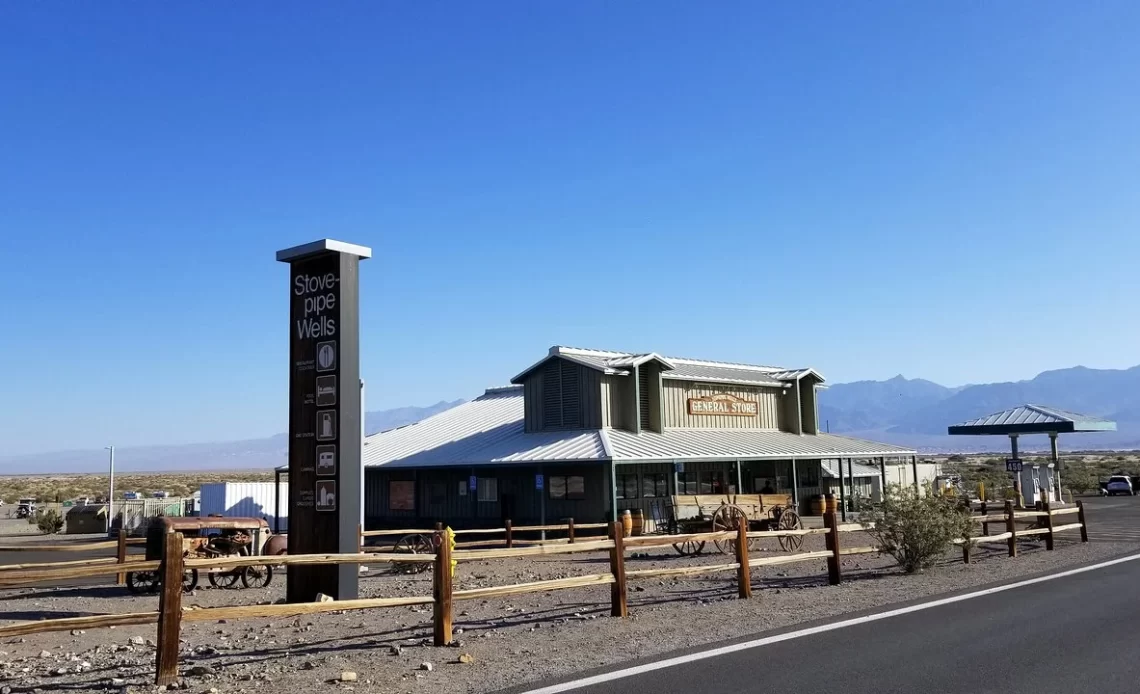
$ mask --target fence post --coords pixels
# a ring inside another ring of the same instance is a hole
[[[363,552],[364,542],[364,536],[363,534],[364,530],[362,524],[357,524],[357,553]]]
[[[451,643],[453,635],[452,622],[452,584],[451,551],[449,538],[446,533],[440,533],[435,560],[433,564],[433,627],[434,645],[438,647],[445,646]]]
[[[987,520],[982,520],[982,532],[983,536],[989,536],[989,524]],[[981,504],[981,513],[984,519],[987,515],[987,503],[984,499]]]
[[[611,586],[611,616],[624,618],[628,616],[627,589],[624,559],[624,528],[621,521],[614,521],[610,527],[610,533],[615,546],[610,550],[610,568],[615,581]]]
[[[508,519],[504,521],[505,528],[505,532],[506,548],[510,549],[513,548],[513,544],[512,521]]]
[[[1051,504],[1047,499],[1043,503],[1043,511],[1047,514],[1045,517],[1047,527],[1049,531],[1046,535],[1046,550],[1051,552],[1054,548],[1054,523],[1051,508]]]
[[[443,522],[439,521],[438,520],[435,524],[435,531],[438,533],[442,533],[444,528]]]
[[[824,524],[829,531],[826,536],[826,547],[833,555],[827,559],[829,585],[839,585],[841,581],[840,548],[837,513],[837,501],[835,495],[830,494],[825,497],[825,507]]]
[[[743,599],[748,599],[752,597],[752,592],[748,549],[747,522],[742,520],[737,524],[736,551],[736,560],[739,564],[738,575],[738,598]]]
[[[962,546],[963,554],[963,564],[971,564],[971,556],[972,544],[969,538],[965,538]]]
[[[174,684],[178,679],[178,661],[180,630],[183,563],[183,535],[179,533],[170,533],[164,536],[163,560],[159,570],[161,578],[161,587],[157,641],[156,668],[156,685],[161,686]]]
[[[575,531],[574,520],[572,517],[568,519],[568,543],[572,545],[575,541]]]
[[[118,529],[117,543],[117,563],[121,565],[126,563],[127,553],[127,534],[124,528]],[[126,574],[121,572],[117,576],[117,585],[123,585],[126,583]]]
[[[1017,557],[1016,531],[1013,500],[1005,500],[1006,531],[1010,534],[1008,541],[1008,553],[1010,557]]]
[[[1080,531],[1081,535],[1081,542],[1088,542],[1087,525],[1083,500],[1077,500],[1078,514],[1078,520],[1081,525]]]

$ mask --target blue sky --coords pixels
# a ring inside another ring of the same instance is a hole
[[[518,2],[490,3],[3,3],[0,7],[0,227],[1,357],[7,364],[0,428],[5,453],[259,437],[286,429],[288,268],[273,261],[274,250],[327,236],[373,247],[375,255],[362,268],[362,365],[371,410],[469,396],[505,381],[555,343],[817,368],[834,382],[907,374],[951,384],[1027,378],[1044,369],[1069,366],[1122,367],[1140,362],[1136,298],[1140,293],[1140,135],[1140,5],[1131,2],[867,3]]]

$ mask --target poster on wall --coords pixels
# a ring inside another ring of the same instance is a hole
[[[415,511],[415,485],[414,481],[391,481],[389,485],[389,510],[396,511]]]

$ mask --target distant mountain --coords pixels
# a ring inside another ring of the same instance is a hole
[[[820,394],[820,425],[829,422],[832,433],[847,433],[926,450],[1004,450],[1009,447],[1006,437],[949,437],[945,431],[949,425],[1027,403],[1041,404],[1112,419],[1118,423],[1118,432],[1063,436],[1060,444],[1066,448],[1140,448],[1140,366],[1124,370],[1103,370],[1078,367],[1044,372],[1027,381],[971,385],[955,389],[943,387],[928,381],[898,377],[882,382],[868,381],[836,385]],[[1047,439],[1026,439],[1026,446],[1047,446]]]
[[[277,467],[287,462],[288,434],[282,433],[264,439],[180,445],[116,448],[116,471],[130,472],[189,471],[207,469],[240,469]],[[108,453],[104,450],[79,450],[0,457],[0,474],[15,474],[60,472],[99,473],[108,471]],[[369,434],[409,424],[460,404],[463,399],[450,402],[441,402],[425,407],[405,407],[365,413],[365,430]]]
[[[820,424],[834,432],[876,429],[889,427],[897,423],[902,414],[933,405],[953,395],[959,389],[949,388],[927,380],[906,378],[899,375],[886,381],[861,381],[834,385],[821,393],[819,410]]]

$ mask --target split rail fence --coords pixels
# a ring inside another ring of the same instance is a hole
[[[704,533],[626,537],[621,522],[607,524],[608,538],[506,548],[454,550],[441,534],[435,553],[417,554],[389,552],[209,558],[184,558],[181,533],[167,534],[162,559],[130,562],[131,571],[159,571],[162,577],[158,611],[41,620],[0,626],[0,639],[46,632],[128,625],[157,624],[156,685],[170,685],[178,680],[179,637],[182,623],[226,619],[287,617],[302,614],[421,605],[433,605],[433,642],[437,647],[451,643],[454,602],[596,586],[610,585],[610,615],[623,618],[628,616],[628,582],[638,580],[732,572],[740,599],[752,598],[751,568],[825,559],[829,585],[841,584],[843,556],[880,552],[877,546],[846,547],[842,535],[865,530],[861,524],[839,522],[835,497],[828,497],[824,529],[750,531],[743,525],[734,530]],[[382,562],[432,564],[432,596],[355,599],[292,604],[229,606],[193,609],[182,608],[181,576],[186,569],[217,569],[264,565],[361,564]],[[581,553],[608,552],[610,569],[603,573],[501,586],[456,590],[453,586],[453,562]],[[685,540],[734,543],[733,561],[718,564],[655,569],[626,569],[626,552],[636,549],[668,546]],[[0,588],[11,585],[8,573],[39,582],[88,576],[112,575],[121,569],[121,565],[61,566],[57,564],[23,565],[18,571],[0,571]],[[811,534],[825,534],[825,550],[759,558],[749,557],[749,539]],[[1079,514],[1082,539],[1087,540],[1082,506],[1072,509],[1058,509],[1040,517],[1048,518],[1047,538],[1060,531],[1078,528],[1078,524],[1052,526],[1052,517],[1075,512]],[[1007,512],[1007,524],[1028,516],[1027,512]],[[973,537],[971,541],[1001,541],[1004,535]],[[982,522],[991,522],[990,517],[978,517]],[[1013,537],[1026,536],[1024,529]]]
[[[964,563],[971,563],[973,549],[976,545],[1005,542],[1009,557],[1016,557],[1018,553],[1018,541],[1027,537],[1044,536],[1046,551],[1054,550],[1056,533],[1079,530],[1081,542],[1088,542],[1087,524],[1083,502],[1078,500],[1076,507],[1052,508],[1049,501],[1041,502],[1036,510],[1016,510],[1012,501],[1006,500],[1001,513],[990,512],[986,501],[981,503],[981,515],[972,516],[973,520],[982,524],[982,535],[955,541],[962,546]],[[1057,525],[1054,521],[1058,516],[1077,515],[1077,522]],[[991,523],[1004,527],[1004,532],[990,535]],[[1017,523],[1029,523],[1032,527],[1018,529]]]
[[[566,524],[552,524],[521,526],[513,526],[511,520],[505,520],[503,527],[452,530],[457,537],[492,536],[500,535],[503,537],[457,542],[455,548],[485,547],[489,545],[502,543],[507,547],[553,544],[573,544],[584,537],[595,540],[599,535],[591,533],[584,535],[580,531],[609,530],[611,523],[575,523],[574,518],[568,518]],[[428,535],[442,531],[444,523],[438,522],[434,529],[390,529],[366,531],[358,528],[358,548],[364,552],[384,552],[382,548],[370,547],[365,545],[367,538],[396,537],[419,534]],[[565,533],[567,537],[555,539],[528,539],[516,537],[520,533],[530,535],[541,533],[543,538],[547,532]]]
[[[128,546],[146,544],[146,538],[130,538],[126,530],[119,529],[115,540],[44,545],[36,544],[0,546],[0,553],[29,552],[90,552],[111,549],[115,549],[115,556],[96,559],[85,559],[69,561],[0,565],[0,587],[13,587],[13,582],[32,583],[39,581],[34,576],[41,570],[82,568],[105,565],[118,565],[131,564],[130,571],[140,570],[135,566],[141,557],[128,555]],[[116,584],[123,585],[126,581],[126,574],[123,569],[93,575],[117,575]],[[33,577],[27,580],[20,580],[24,571]],[[83,575],[75,575],[67,578],[86,577]]]

